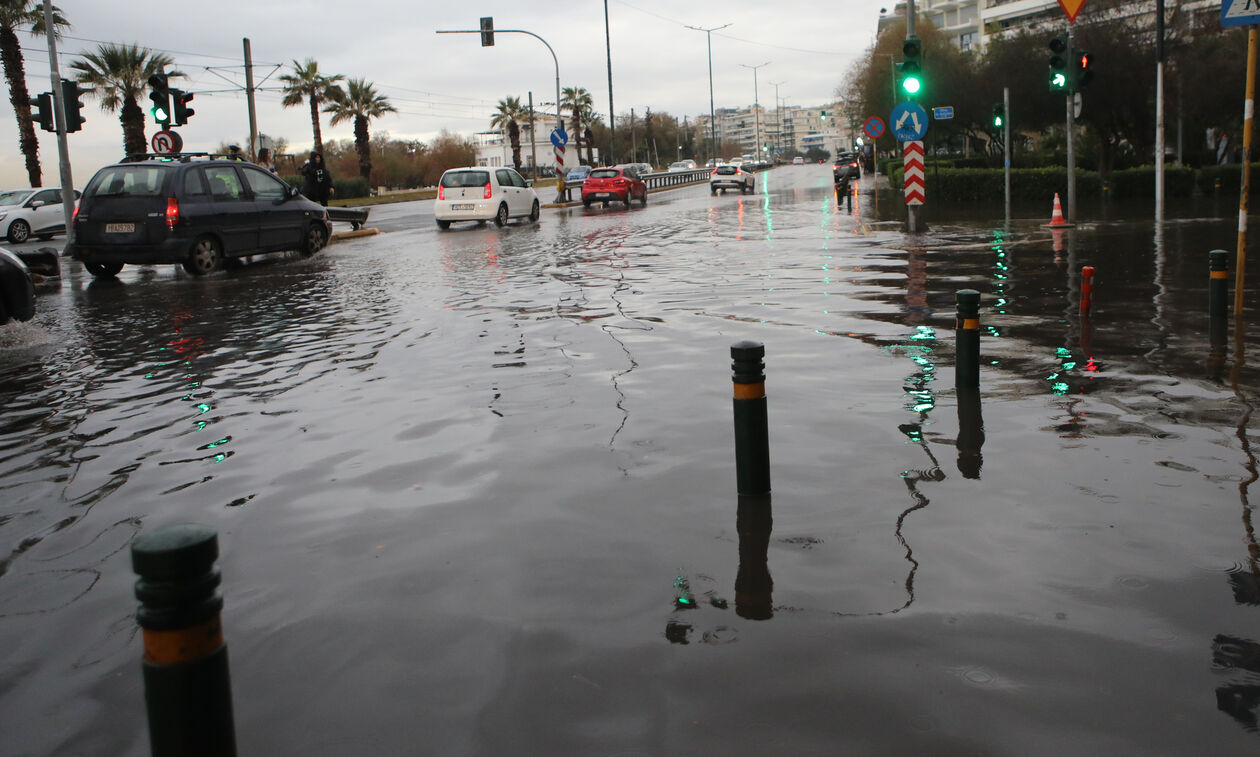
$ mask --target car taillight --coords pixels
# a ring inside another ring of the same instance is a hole
[[[170,196],[167,200],[167,204],[165,213],[166,223],[169,228],[172,228],[179,223],[180,215],[177,198]]]
[[[487,182],[484,188],[484,192],[483,199],[492,199],[492,188],[491,183]]]
[[[743,173],[741,169],[736,169],[736,175],[742,175]]]
[[[439,200],[445,200],[444,193],[444,189],[440,184],[439,186],[437,198]]]

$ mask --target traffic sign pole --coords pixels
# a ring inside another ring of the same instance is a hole
[[[1075,222],[1076,197],[1074,138],[1074,104],[1070,86],[1065,96],[1066,127],[1067,173],[1067,202],[1068,206],[1066,216],[1067,222]],[[1068,44],[1068,49],[1071,50],[1071,30],[1070,26],[1067,34]]]
[[[1237,255],[1236,261],[1234,314],[1236,322],[1240,324],[1243,312],[1243,300],[1246,254],[1247,216],[1250,186],[1250,164],[1252,153],[1252,134],[1258,38],[1257,26],[1252,25],[1248,33],[1248,46],[1243,134],[1242,173],[1239,212]],[[1241,327],[1236,325],[1236,333],[1241,333]]]

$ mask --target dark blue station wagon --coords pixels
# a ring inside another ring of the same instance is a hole
[[[115,277],[125,264],[179,263],[191,274],[200,276],[213,272],[235,258],[267,252],[296,251],[307,257],[324,248],[332,232],[326,210],[265,170],[244,161],[216,159],[212,156],[184,156],[171,159],[147,159],[110,165],[99,170],[84,189],[75,217],[71,254],[95,277]]]

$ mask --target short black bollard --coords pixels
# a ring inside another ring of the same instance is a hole
[[[731,346],[733,391],[733,406],[738,494],[745,495],[766,494],[770,492],[770,478],[767,403],[765,392],[764,359],[765,349],[763,344],[750,341],[741,341]]]
[[[1210,344],[1219,346],[1225,343],[1228,329],[1227,316],[1228,252],[1220,249],[1209,251],[1209,265],[1210,273],[1208,297]]]
[[[957,307],[956,324],[956,354],[955,383],[956,387],[979,387],[979,323],[978,312],[980,295],[977,290],[963,289],[956,292]]]
[[[218,589],[221,575],[215,564],[219,552],[216,531],[201,525],[185,524],[166,527],[137,538],[131,548],[133,570],[139,575],[134,591],[140,602],[136,620],[143,630],[144,650],[143,673],[152,757],[235,757],[236,751],[227,653],[220,617],[223,601]]]

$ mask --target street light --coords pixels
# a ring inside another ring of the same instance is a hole
[[[776,148],[775,152],[776,156],[782,151],[782,141],[781,137],[782,127],[782,114],[780,109],[778,93],[778,87],[787,82],[768,82],[775,87],[776,121],[777,121],[776,136]]]
[[[710,150],[716,152],[715,115],[713,89],[712,63],[711,48],[711,33],[730,26],[732,24],[728,23],[718,27],[708,28],[704,28],[686,25],[686,28],[705,32],[707,40],[708,52],[709,84],[711,105],[710,120],[711,143]]]
[[[759,114],[759,98],[757,86],[757,69],[768,65],[772,61],[768,61],[757,65],[739,64],[740,66],[752,69],[754,72],[754,91],[755,95],[754,106],[755,124],[754,147],[754,153],[759,161],[761,157],[760,131]]]

